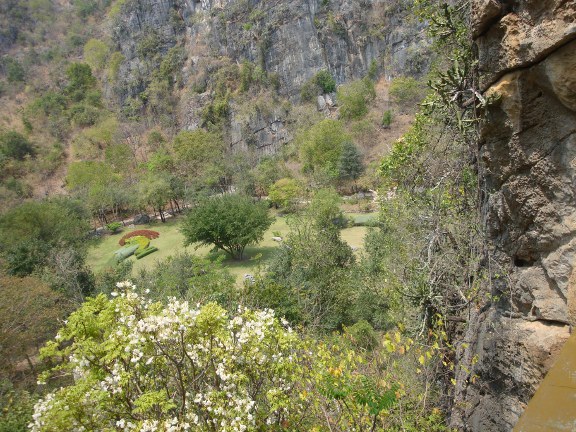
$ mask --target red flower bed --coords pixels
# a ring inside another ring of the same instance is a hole
[[[119,244],[124,247],[126,239],[136,236],[142,236],[146,237],[151,240],[159,237],[160,234],[158,232],[150,230],[136,230],[125,235],[119,240]]]

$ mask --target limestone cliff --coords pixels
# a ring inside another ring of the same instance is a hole
[[[146,60],[155,49],[164,55],[174,46],[181,46],[185,54],[178,108],[179,128],[195,129],[201,124],[201,109],[214,99],[205,84],[224,61],[239,64],[247,60],[276,80],[275,94],[278,100],[299,101],[301,87],[320,70],[330,71],[338,84],[365,76],[370,66],[375,63],[379,73],[387,76],[424,74],[429,61],[421,25],[409,12],[409,0],[396,0],[391,2],[338,0],[300,0],[263,2],[255,0],[126,0],[111,22],[115,44],[124,57],[118,79],[117,94],[122,104],[145,91],[153,71],[159,67],[159,63]],[[277,103],[269,109],[242,113],[232,103],[228,129],[229,144],[245,148],[252,145],[264,153],[274,152],[290,138],[286,110]],[[148,39],[150,48],[142,47]]]
[[[486,263],[492,275],[489,288],[491,303],[470,313],[464,347],[459,352],[460,362],[452,421],[453,426],[466,431],[510,431],[543,377],[554,361],[555,355],[568,337],[575,319],[576,281],[573,270],[576,258],[576,0],[513,1],[474,0],[473,31],[478,50],[481,86],[484,94],[497,96],[487,110],[479,141],[480,174],[483,182],[485,228],[492,246],[492,258]]]

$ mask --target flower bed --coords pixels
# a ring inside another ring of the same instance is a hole
[[[151,240],[159,237],[160,234],[158,232],[150,230],[135,230],[135,231],[128,233],[121,238],[119,242],[120,245],[123,246],[126,244],[126,240],[132,237],[139,236],[143,236]]]

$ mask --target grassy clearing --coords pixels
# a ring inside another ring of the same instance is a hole
[[[193,246],[184,247],[184,236],[179,232],[180,219],[176,219],[161,223],[155,223],[136,227],[139,229],[150,229],[160,233],[159,237],[151,241],[151,246],[157,247],[158,251],[140,260],[136,260],[134,256],[127,258],[133,262],[133,273],[136,274],[140,270],[154,268],[157,262],[177,253],[187,251],[192,254],[205,257],[215,258],[219,256],[226,256],[223,252],[212,253],[210,246],[202,246],[197,249]],[[289,231],[285,217],[276,217],[275,221],[264,235],[264,239],[257,245],[246,248],[244,260],[240,261],[229,259],[224,259],[223,264],[239,281],[248,273],[252,274],[269,259],[274,250],[279,245],[271,238],[276,235],[283,237],[287,235]],[[114,265],[113,252],[120,248],[118,242],[123,235],[132,231],[126,228],[117,234],[105,236],[97,241],[94,246],[90,248],[87,260],[88,264],[94,272],[99,272],[110,266]],[[342,230],[342,238],[355,248],[360,249],[363,245],[363,241],[367,228],[363,226],[357,226]],[[367,218],[367,214],[350,214],[347,216]]]

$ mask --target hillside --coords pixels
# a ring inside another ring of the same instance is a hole
[[[435,0],[3,0],[0,9],[0,431],[331,431],[464,431],[561,430],[572,426],[574,415],[539,409],[545,391],[562,407],[572,400],[558,389],[558,376],[572,377],[570,362],[554,364],[574,325],[574,213],[576,1],[557,0],[538,2],[475,0],[462,2]],[[549,370],[546,387],[530,401]]]

